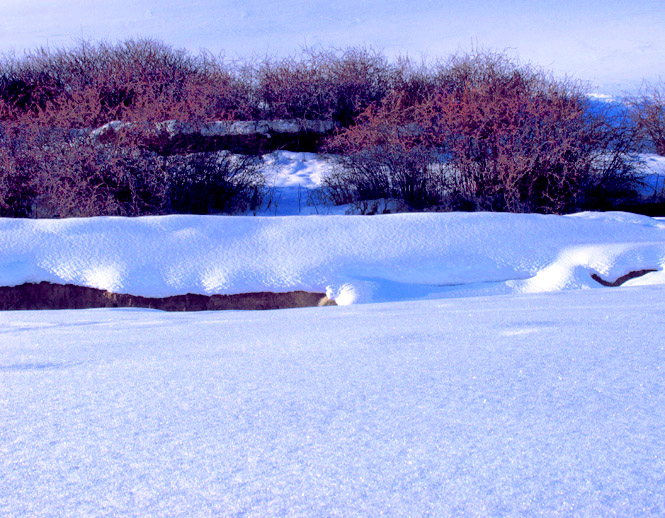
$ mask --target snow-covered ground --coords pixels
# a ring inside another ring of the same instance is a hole
[[[619,213],[554,216],[494,214],[407,214],[366,217],[342,215],[348,208],[324,209],[312,194],[331,165],[312,154],[280,152],[265,157],[270,195],[260,217],[188,216],[29,221],[0,219],[0,286],[43,281],[70,283],[148,296],[257,291],[324,290],[342,306],[273,311],[170,314],[150,310],[0,311],[0,516],[664,516],[665,506],[665,220]],[[665,12],[660,0],[548,2],[514,1],[481,2],[387,1],[211,1],[139,0],[134,2],[7,0],[0,7],[0,51],[69,46],[79,39],[159,38],[168,44],[246,57],[249,52],[287,54],[304,45],[373,45],[392,57],[406,53],[436,58],[470,48],[498,49],[556,72],[591,81],[601,100],[664,75]],[[665,161],[647,156],[647,194],[661,190]],[[636,270],[656,270],[616,288],[603,288],[591,275],[610,281]]]
[[[653,286],[543,294],[270,311],[168,314],[149,310],[97,310],[0,313],[0,516],[663,516],[665,505],[665,288]]]
[[[334,168],[333,164],[326,155],[314,153],[282,151],[277,151],[263,156],[261,170],[265,176],[268,190],[268,195],[259,214],[265,216],[321,215],[344,214],[350,207],[333,207],[325,205],[316,193],[320,187],[326,174],[331,173]]]
[[[585,213],[567,216],[472,213],[460,214],[324,215],[306,201],[331,165],[312,154],[280,152],[264,158],[274,203],[260,216],[183,216],[49,220],[0,219],[0,286],[43,281],[81,285],[146,296],[304,290],[328,293],[341,307],[254,312],[231,311],[176,314],[147,310],[21,311],[0,313],[0,516],[77,516],[663,516],[665,506],[665,220],[624,213]],[[637,270],[655,270],[616,288],[601,287],[592,274],[610,282]],[[659,174],[662,160],[654,158],[650,166]]]
[[[9,286],[41,281],[78,285],[150,297],[162,297],[189,293],[210,294],[231,294],[268,291],[281,292],[300,290],[326,293],[339,304],[467,296],[483,294],[527,293],[600,287],[593,274],[611,282],[633,271],[656,270],[629,283],[633,285],[665,283],[665,221],[626,213],[585,213],[569,216],[493,213],[423,213],[362,216],[255,217],[251,216],[159,216],[135,218],[106,217],[56,220],[0,219],[0,285]]]

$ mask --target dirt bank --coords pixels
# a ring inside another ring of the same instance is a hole
[[[167,311],[243,310],[261,310],[334,305],[323,293],[314,293],[299,291],[283,293],[263,292],[228,295],[204,295],[190,294],[158,298],[143,297],[134,295],[114,293],[98,289],[67,284],[63,285],[46,282],[36,283],[27,283],[12,287],[0,287],[0,310],[70,309],[122,307],[132,307],[156,309]]]

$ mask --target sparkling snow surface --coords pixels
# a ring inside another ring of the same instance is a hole
[[[90,218],[55,220],[0,219],[0,285],[9,286],[44,281],[82,285],[121,293],[157,297],[189,293],[224,294],[266,291],[282,292],[297,290],[325,292],[339,304],[513,293],[527,293],[601,287],[590,275],[597,274],[610,282],[634,270],[658,270],[628,282],[632,284],[665,284],[665,221],[626,213],[584,213],[571,216],[483,213],[423,213],[368,216],[246,217],[202,216],[170,216],[131,218]]]
[[[169,314],[144,310],[0,312],[0,516],[14,516],[664,516],[665,491],[665,288],[659,286],[579,291],[552,294],[393,303],[278,311]]]
[[[307,213],[302,196],[318,185],[327,165],[311,154],[281,152],[266,157],[266,172],[275,193],[274,217],[185,216],[54,220],[0,220],[0,286],[42,281],[65,282],[150,296],[302,289],[327,292],[341,304],[382,301],[377,304],[275,311],[171,314],[145,310],[0,312],[0,516],[607,516],[663,516],[665,505],[665,220],[622,213],[588,213],[566,216],[491,214],[407,214],[376,216],[280,216]],[[594,272],[610,282],[633,270],[657,270],[617,288],[603,288],[590,277]],[[660,162],[649,163],[658,177]]]

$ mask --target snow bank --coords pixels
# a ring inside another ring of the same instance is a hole
[[[523,215],[488,213],[432,213],[373,216],[243,217],[217,216],[178,216],[52,220],[0,219],[0,285],[11,286],[29,282],[67,283],[142,296],[160,297],[190,293],[205,294],[232,294],[263,291],[284,292],[298,290],[328,293],[338,304],[509,293],[526,293],[600,287],[591,277],[593,273],[611,282],[633,270],[659,270],[627,283],[631,285],[665,283],[665,221],[624,213],[585,213],[572,216]]]

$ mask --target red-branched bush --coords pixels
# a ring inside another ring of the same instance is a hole
[[[63,130],[48,130],[35,126],[12,125],[5,123],[0,134],[0,215],[15,217],[66,217],[108,215],[134,216],[138,215],[160,213],[163,207],[166,185],[161,158],[155,154],[137,148],[101,146],[86,138],[72,136]]]
[[[20,58],[5,58],[0,64],[0,120],[16,120],[27,116],[39,118],[41,124],[62,127],[95,127],[114,120],[133,122],[155,122],[173,119],[190,122],[231,119],[301,119],[334,120],[347,126],[367,106],[382,99],[399,77],[400,69],[389,63],[385,56],[369,48],[351,48],[344,50],[307,48],[293,57],[232,62],[204,53],[194,56],[151,39],[139,39],[114,44],[81,42],[76,48],[57,50],[40,49]]]
[[[341,51],[326,49],[317,50],[312,48],[303,50],[302,55],[281,59],[271,58],[259,63],[252,72],[257,88],[257,96],[260,100],[261,117],[271,119],[299,119],[334,120],[346,126],[368,106],[384,97],[390,88],[393,79],[394,69],[382,54],[367,48],[352,48]]]
[[[660,82],[653,84],[645,83],[638,94],[627,98],[631,109],[631,115],[642,134],[650,143],[654,150],[659,154],[665,156],[665,81],[661,80]]]
[[[221,60],[205,54],[195,57],[152,40],[130,40],[116,44],[82,44],[70,50],[40,50],[19,58],[6,58],[0,65],[0,215],[16,217],[52,217],[159,214],[169,212],[208,212],[241,211],[254,208],[262,193],[262,178],[251,160],[212,159],[203,161],[193,157],[165,158],[147,150],[144,142],[147,132],[155,128],[154,123],[172,119],[192,124],[223,119],[246,118],[254,114],[248,100],[252,98],[251,88]],[[115,120],[133,122],[113,143],[102,144],[90,136],[89,130]],[[187,166],[190,162],[195,165],[200,163],[209,169],[202,173],[200,166]],[[193,206],[190,200],[201,200],[201,207]]]
[[[4,123],[0,136],[0,216],[45,218],[98,216],[107,215],[130,216],[173,213],[234,213],[257,209],[262,200],[265,182],[254,158],[211,153],[166,157],[131,144],[121,146],[99,144],[93,139],[62,130],[46,130],[37,126],[28,127]]]
[[[113,120],[140,122],[152,122],[174,119],[189,121],[215,120],[234,117],[238,106],[242,105],[243,89],[221,61],[205,54],[195,57],[153,40],[129,40],[118,44],[98,44],[82,43],[74,49],[60,50],[39,50],[22,58],[6,59],[0,66],[0,120],[18,120],[29,116],[45,126],[74,128],[98,126]]]
[[[416,63],[405,58],[390,62],[374,49],[306,49],[296,57],[234,62],[203,53],[196,57],[153,40],[131,40],[119,43],[83,43],[70,50],[40,50],[19,58],[0,60],[0,211],[5,215],[41,215],[128,214],[220,210],[220,202],[185,193],[210,184],[205,168],[224,185],[226,173],[238,178],[231,163],[221,169],[208,159],[177,168],[190,179],[179,178],[163,192],[166,159],[147,152],[148,143],[165,155],[212,148],[193,139],[174,139],[157,131],[157,122],[174,120],[190,127],[213,120],[300,119],[335,120],[344,129],[326,144],[330,150],[341,154],[339,171],[326,180],[325,192],[336,203],[377,198],[396,198],[412,209],[479,209],[521,211],[562,212],[583,208],[614,208],[629,196],[635,179],[629,157],[634,140],[627,126],[610,124],[606,115],[592,113],[580,85],[554,79],[533,67],[521,65],[501,54],[481,52],[451,58],[448,62]],[[648,101],[635,103],[636,122],[659,149],[663,124],[661,98],[651,94]],[[132,122],[104,145],[86,138],[90,131],[112,121]],[[256,179],[248,163],[249,193]],[[168,200],[169,193],[178,191],[173,205]],[[251,207],[250,195],[242,204]]]
[[[634,181],[629,156],[632,140],[599,114],[592,114],[582,89],[574,83],[556,80],[534,68],[518,64],[501,54],[477,53],[453,58],[433,89],[428,89],[420,96],[406,96],[401,92],[395,92],[380,103],[365,110],[354,126],[344,130],[330,142],[330,149],[344,154],[340,171],[328,179],[327,188],[335,202],[357,200],[368,196],[400,198],[414,209],[433,207],[515,211],[564,212],[583,207],[593,198],[596,203],[603,187],[611,187],[612,196],[629,196]],[[403,177],[408,177],[409,192],[403,188]]]

